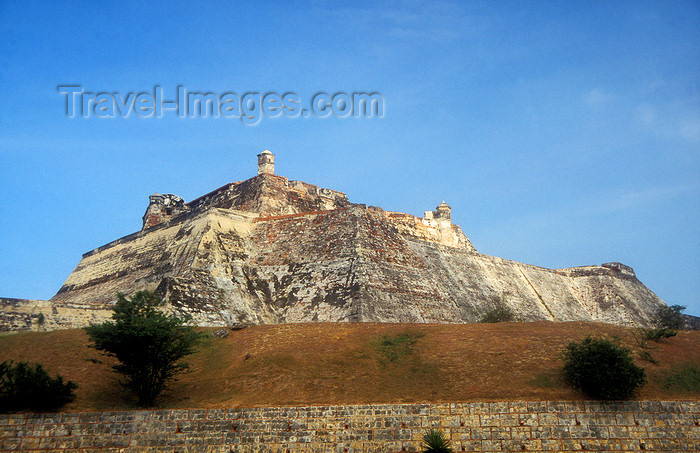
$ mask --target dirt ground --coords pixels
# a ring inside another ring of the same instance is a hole
[[[699,394],[663,388],[665,378],[673,370],[688,364],[700,365],[700,331],[685,331],[652,346],[648,351],[658,364],[640,358],[642,352],[629,329],[606,324],[575,322],[566,323],[536,322],[532,323],[465,324],[326,324],[322,323],[255,326],[232,332],[225,338],[212,338],[194,355],[187,358],[192,367],[162,395],[159,405],[170,408],[198,408],[381,403],[510,400],[580,400],[586,397],[569,388],[560,377],[561,352],[569,342],[581,340],[587,336],[620,337],[621,344],[633,350],[636,363],[646,369],[648,382],[638,395],[638,399],[699,400]],[[0,360],[40,362],[52,375],[57,373],[78,384],[77,399],[62,410],[81,411],[134,408],[135,400],[118,385],[118,377],[110,368],[114,361],[88,346],[88,338],[82,330],[0,335]]]

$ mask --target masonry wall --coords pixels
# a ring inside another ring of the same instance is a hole
[[[296,322],[335,321],[451,323],[476,322],[484,313],[497,308],[508,308],[523,320],[596,321],[643,327],[663,302],[631,274],[601,266],[559,270],[547,269],[477,253],[456,226],[451,233],[463,239],[458,248],[436,242],[420,222],[397,219],[377,208],[353,205],[329,210],[256,217],[254,213],[213,207],[191,213],[87,253],[50,303],[57,307],[90,306],[109,308],[118,291],[129,295],[139,290],[158,288],[175,312],[190,314],[200,326]],[[232,203],[283,202],[281,196],[243,199],[250,191],[225,199]],[[298,206],[322,207],[302,197]],[[294,200],[297,192],[288,192]]]
[[[421,437],[430,428],[441,429],[450,439],[455,451],[478,452],[549,451],[700,451],[700,401],[674,402],[643,401],[639,402],[488,402],[441,404],[404,404],[352,406],[130,411],[85,413],[25,414],[0,414],[0,451],[42,451],[85,452],[89,451],[138,452],[371,452],[421,451]]]
[[[77,303],[58,305],[48,301],[6,298],[0,298],[0,332],[7,331],[23,331],[27,330],[40,331],[76,328],[90,324],[102,322],[113,314],[111,308],[95,304]]]

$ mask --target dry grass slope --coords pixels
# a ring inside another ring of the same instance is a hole
[[[573,322],[567,323],[518,323],[437,325],[431,324],[292,324],[256,326],[233,332],[226,338],[213,338],[195,355],[190,357],[191,369],[164,394],[160,404],[165,407],[248,407],[278,405],[319,405],[371,403],[507,400],[575,400],[585,398],[561,382],[558,371],[562,364],[558,357],[565,345],[588,335],[619,336],[622,344],[640,353],[629,329],[606,324]],[[87,337],[81,329],[39,333],[22,333],[0,336],[0,360],[21,360],[43,363],[51,374],[58,373],[78,384],[77,399],[63,410],[78,411],[134,408],[134,402],[119,387],[116,375],[110,371],[111,360],[88,347]],[[659,344],[653,343],[652,355],[659,363],[637,360],[647,371],[649,382],[638,397],[642,399],[700,399],[700,395],[682,390],[662,388],[666,377],[673,370],[692,363],[700,364],[700,331],[685,331]]]

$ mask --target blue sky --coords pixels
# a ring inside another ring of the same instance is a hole
[[[255,155],[266,148],[276,153],[277,174],[346,192],[351,201],[419,215],[445,200],[453,207],[453,218],[482,253],[552,268],[620,261],[634,268],[639,278],[669,304],[688,305],[688,313],[700,315],[700,4],[696,2],[290,2],[135,2],[101,3],[2,1],[0,5],[0,89],[0,297],[48,299],[57,291],[85,252],[138,230],[151,193],[175,193],[189,201],[228,182],[247,179],[256,173]],[[181,85],[190,91],[250,93],[293,92],[306,102],[317,92],[379,92],[386,101],[383,118],[295,117],[262,118],[254,127],[232,118],[141,117],[65,117],[65,99],[56,86],[81,85],[85,91],[119,93],[150,91],[158,84],[171,99]]]

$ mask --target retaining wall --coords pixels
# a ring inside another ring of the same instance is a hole
[[[234,409],[154,410],[80,413],[26,414],[0,414],[0,447],[1,451],[128,452],[381,452],[421,451],[421,437],[430,428],[440,429],[449,437],[455,451],[480,452],[549,451],[700,451],[700,401],[674,402],[643,401],[639,402],[490,402],[439,404],[412,404]]]

